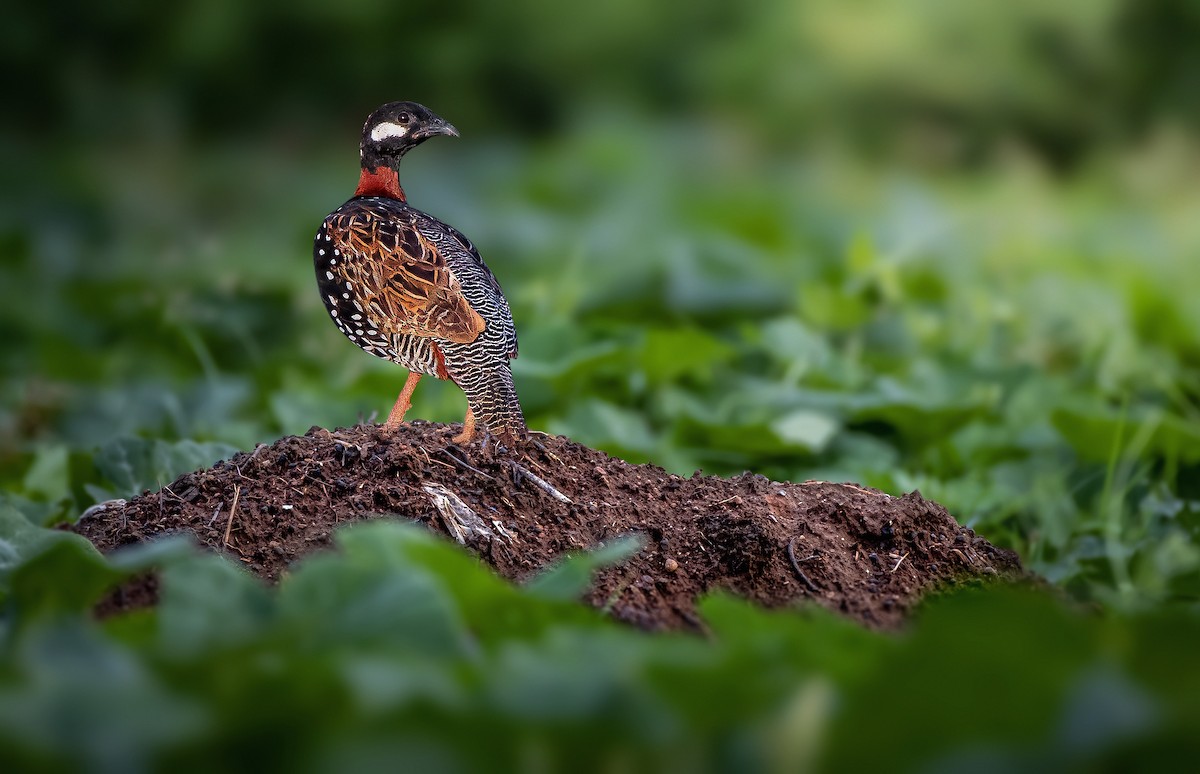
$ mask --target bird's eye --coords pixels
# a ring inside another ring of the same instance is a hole
[[[399,123],[407,124],[411,122],[413,117],[410,112],[402,112],[397,116]]]

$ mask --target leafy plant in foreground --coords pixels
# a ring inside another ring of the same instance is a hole
[[[1101,619],[1080,617],[1043,593],[997,589],[934,600],[906,634],[872,633],[818,610],[767,612],[720,594],[700,604],[710,634],[648,635],[624,628],[569,600],[587,585],[586,568],[615,557],[579,556],[526,588],[512,587],[458,548],[412,526],[383,520],[341,529],[336,551],[311,556],[271,589],[225,559],[170,541],[104,559],[72,535],[29,527],[18,514],[7,513],[0,590],[4,613],[0,689],[0,760],[11,766],[101,771],[235,767],[322,771],[403,766],[444,770],[794,770],[816,765],[829,770],[856,770],[884,759],[895,770],[980,763],[1049,767],[1089,766],[1119,756],[1191,749],[1200,723],[1200,683],[1172,670],[1200,635],[1200,621],[1189,615]],[[152,564],[161,568],[162,594],[158,607],[95,623],[88,610],[103,588]]]

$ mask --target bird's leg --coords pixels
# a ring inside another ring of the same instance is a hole
[[[414,371],[410,371],[403,387],[385,423],[385,430],[393,431],[399,427],[407,411],[411,406],[411,396],[422,375]]]
[[[475,432],[475,418],[472,410],[469,405],[464,420],[462,432],[453,438],[452,442],[459,445],[463,445],[470,442],[474,438]]]

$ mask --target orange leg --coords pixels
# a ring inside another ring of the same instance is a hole
[[[422,375],[414,371],[410,371],[403,387],[385,424],[385,430],[394,431],[400,426],[407,411],[411,406],[411,396]]]
[[[475,418],[473,412],[469,406],[463,424],[463,429],[461,433],[455,436],[452,440],[455,444],[463,445],[470,442],[473,438],[475,434]]]

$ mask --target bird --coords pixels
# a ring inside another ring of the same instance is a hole
[[[499,283],[470,240],[453,227],[410,205],[399,181],[398,166],[406,153],[433,136],[459,137],[458,129],[423,105],[403,100],[384,104],[369,115],[362,129],[360,144],[360,179],[352,197],[323,220],[315,236],[313,255],[319,293],[330,318],[349,340],[370,354],[397,363],[410,371],[384,426],[387,433],[397,431],[411,405],[412,393],[423,374],[453,381],[465,394],[468,405],[461,432],[451,439],[458,445],[473,440],[479,422],[489,435],[510,446],[527,435],[526,426],[509,364],[518,354],[518,341],[509,305]]]

